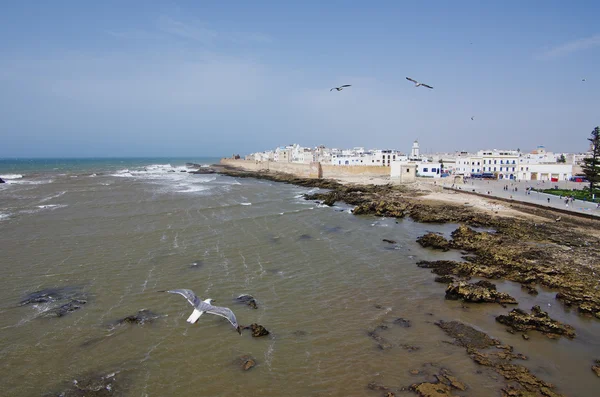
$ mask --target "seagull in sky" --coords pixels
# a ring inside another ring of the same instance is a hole
[[[584,78],[583,77],[582,82],[585,82],[587,80]]]
[[[472,115],[471,120],[474,120],[474,116],[473,117]]]
[[[433,89],[433,87],[423,83],[421,83],[411,78],[407,77],[406,78],[406,79],[414,83],[416,88],[417,87],[421,86],[426,87],[432,89]]]
[[[193,324],[198,321],[199,317],[204,313],[214,314],[227,319],[241,336],[241,330],[234,314],[230,309],[225,307],[214,306],[210,303],[215,300],[209,298],[202,301],[192,290],[186,289],[173,289],[175,290],[161,291],[159,292],[165,292],[179,294],[186,298],[191,305],[194,306],[194,310],[186,321]]]
[[[334,90],[334,89],[338,91],[340,91],[347,87],[349,87],[352,85],[341,85],[343,86],[331,88],[330,91],[330,92]]]

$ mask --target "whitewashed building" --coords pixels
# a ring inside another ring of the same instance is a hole
[[[274,153],[274,157],[273,161],[278,162],[291,162],[292,156],[292,147],[283,147],[283,146],[275,149]]]
[[[440,178],[442,174],[441,164],[432,162],[420,162],[416,164],[416,173],[418,177],[425,177]]]
[[[512,150],[482,150],[477,153],[477,157],[481,157],[482,174],[494,174],[499,179],[516,179],[519,165],[519,152]]]
[[[390,177],[392,181],[403,183],[408,183],[416,181],[416,171],[417,165],[415,162],[407,161],[397,161],[391,163],[390,170]]]

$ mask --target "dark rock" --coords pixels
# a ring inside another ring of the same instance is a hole
[[[0,179],[0,184],[2,183],[6,183],[5,182],[1,177]]]
[[[525,340],[529,340],[531,338],[526,334],[522,334],[522,338]]]
[[[600,377],[600,360],[595,360],[595,364],[591,367],[593,372],[599,377]]]
[[[236,302],[243,303],[254,309],[258,309],[257,303],[254,297],[250,295],[244,294],[239,296],[235,299]]]
[[[388,350],[392,348],[393,347],[391,343],[384,338],[382,337],[375,330],[367,333],[372,339],[376,341],[379,349],[382,350]]]
[[[389,392],[390,390],[391,389],[383,385],[375,383],[376,382],[372,382],[367,385],[367,387],[368,389],[378,391],[384,391]]]
[[[61,300],[67,300],[72,298],[76,298],[81,295],[79,289],[75,287],[65,287],[61,288],[53,288],[45,289],[31,293],[24,299],[20,303],[21,306],[26,305],[40,303],[44,303],[53,302]]]
[[[300,235],[298,239],[301,240],[309,240],[313,238],[309,235],[307,234],[303,234],[301,235]]]
[[[201,167],[196,170],[192,171],[189,171],[189,173],[194,174],[214,174],[216,171],[213,169],[209,167]]]
[[[442,236],[436,233],[430,232],[418,238],[417,237],[417,242],[424,247],[429,247],[437,249],[441,249],[443,251],[447,251],[450,249],[450,245],[449,241]]]
[[[146,309],[142,309],[135,314],[123,318],[116,321],[116,324],[125,324],[123,323],[131,324],[135,324],[142,325],[147,322],[151,322],[160,317],[161,316],[151,311]]]
[[[93,374],[84,375],[73,380],[71,384],[65,389],[58,393],[47,394],[46,396],[67,397],[93,397],[116,396],[124,395],[124,388],[118,380],[122,377],[118,372],[105,375]]]
[[[522,310],[517,308],[512,310],[508,315],[501,315],[496,317],[496,321],[502,324],[510,326],[513,329],[521,332],[529,330],[537,330],[550,337],[556,335],[565,336],[571,339],[575,337],[575,332],[573,327],[559,322],[550,318],[547,312],[542,311],[539,306],[534,306],[529,314]]]
[[[329,227],[325,228],[325,231],[328,233],[339,233],[343,231],[342,227],[338,226],[333,226],[335,227]]]
[[[382,239],[383,242],[386,242],[392,244],[396,244],[398,243],[394,240],[386,239]]]
[[[506,293],[498,292],[495,285],[487,281],[480,281],[476,283],[459,282],[454,284],[448,285],[445,295],[446,299],[453,300],[461,299],[466,302],[479,303],[488,302],[492,303],[515,304],[519,303],[515,299]]]
[[[265,336],[270,334],[270,332],[261,325],[254,323],[253,323],[249,326],[242,327],[242,329],[250,329],[253,337],[260,337]]]
[[[528,294],[533,295],[538,295],[538,292],[534,286],[530,284],[522,284],[521,287],[522,289],[526,290]]]
[[[420,350],[420,347],[406,344],[400,344],[399,346],[405,350],[411,352],[415,351]]]
[[[242,370],[247,371],[257,365],[256,361],[252,356],[248,355],[242,355],[238,360],[238,362]]]
[[[410,320],[402,318],[398,318],[394,320],[393,323],[405,328],[411,327],[411,323]]]
[[[455,281],[454,277],[453,277],[449,275],[442,275],[444,276],[439,276],[434,279],[435,282],[443,283],[447,284],[452,283]]]
[[[437,325],[448,335],[455,339],[455,344],[465,347],[477,348],[479,349],[501,344],[498,340],[491,338],[483,332],[479,331],[472,327],[456,321],[444,322],[443,320],[435,323]]]
[[[61,317],[66,315],[74,311],[81,309],[88,301],[76,299],[59,306],[48,310],[43,313],[42,316],[47,317]]]

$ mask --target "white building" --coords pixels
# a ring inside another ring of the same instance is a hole
[[[416,163],[407,161],[397,161],[391,163],[390,170],[390,177],[392,181],[396,181],[402,183],[412,182],[416,181],[416,170],[417,166]]]
[[[413,161],[416,161],[421,159],[419,147],[418,140],[415,140],[413,143],[410,154],[409,159]]]
[[[402,160],[406,160],[406,156],[400,152],[396,150],[392,150],[388,149],[383,150],[375,149],[370,152],[370,165],[383,166],[390,166],[392,162]]]
[[[416,173],[418,177],[425,177],[440,178],[442,173],[441,167],[441,163],[427,162],[416,163]]]
[[[292,147],[288,146],[289,147],[283,147],[283,146],[275,149],[274,153],[274,157],[273,161],[278,162],[291,162],[292,154]]]
[[[530,180],[534,181],[537,180],[557,182],[569,180],[573,175],[573,164],[557,163],[525,163],[519,165],[519,169],[517,173],[518,179],[523,180]]]
[[[495,150],[482,150],[477,153],[477,155],[480,159],[483,174],[493,174],[499,179],[516,179],[519,163],[519,152],[512,150]],[[477,163],[478,159],[474,161],[470,163]]]

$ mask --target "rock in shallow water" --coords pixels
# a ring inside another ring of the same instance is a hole
[[[247,330],[245,329],[250,329],[253,337],[260,337],[265,336],[270,334],[270,332],[265,328],[261,325],[254,323],[253,323],[249,326],[242,327],[242,329]]]
[[[595,365],[592,366],[592,370],[599,378],[600,376],[600,360],[595,360]]]
[[[247,371],[257,365],[256,361],[252,356],[248,355],[242,355],[238,360],[238,362],[242,370]]]
[[[394,320],[393,323],[405,328],[411,327],[411,323],[410,320],[402,318],[398,318]]]
[[[461,299],[466,302],[479,303],[490,302],[488,303],[516,304],[518,303],[513,297],[508,294],[496,291],[496,286],[488,281],[484,280],[474,283],[459,282],[455,284],[448,285],[445,295],[445,298],[451,300],[456,300]]]
[[[469,326],[456,321],[444,322],[445,321],[440,321],[434,324],[439,326],[447,334],[455,339],[455,343],[459,346],[477,348],[483,348],[501,344],[498,340],[489,337],[488,335]]]
[[[24,299],[20,303],[21,306],[28,305],[35,305],[39,304],[44,305],[45,311],[40,315],[43,317],[61,317],[80,309],[87,303],[87,296],[77,287],[62,287],[60,288],[53,288],[45,289],[31,293]]]
[[[548,336],[558,335],[561,336],[565,336],[571,339],[575,337],[575,332],[573,327],[567,324],[564,324],[550,318],[547,312],[542,311],[538,305],[531,308],[531,315],[522,310],[517,308],[512,310],[508,315],[501,315],[496,317],[496,321],[502,324],[510,326],[513,329],[517,331],[537,330]]]
[[[116,380],[121,377],[117,371],[106,375],[94,374],[90,374],[84,375],[73,380],[71,386],[58,393],[45,394],[48,397],[52,396],[61,397],[84,397],[122,396],[124,392],[122,385]]]
[[[442,236],[436,233],[430,232],[418,238],[417,241],[421,246],[425,247],[429,247],[437,249],[441,249],[443,251],[447,251],[450,249],[450,245],[449,241]]]
[[[245,294],[238,296],[235,300],[236,302],[243,303],[249,306],[254,309],[257,309],[257,303],[254,297],[250,295],[246,294]]]
[[[147,322],[151,322],[161,316],[146,309],[142,309],[135,314],[123,318],[116,321],[116,324],[121,324],[125,323],[142,325]]]

